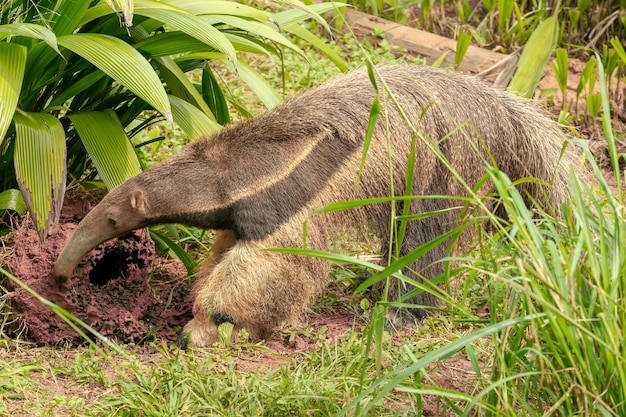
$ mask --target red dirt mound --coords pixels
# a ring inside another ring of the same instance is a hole
[[[18,231],[13,255],[8,264],[10,272],[43,297],[62,307],[105,336],[120,343],[139,342],[153,334],[163,340],[175,340],[177,327],[184,325],[191,317],[191,306],[188,300],[189,286],[177,284],[169,277],[170,287],[155,294],[148,281],[148,273],[152,269],[155,250],[154,244],[147,231],[137,231],[121,238],[105,242],[85,256],[70,279],[62,285],[57,284],[50,276],[53,264],[61,250],[81,219],[90,209],[89,203],[69,197],[64,205],[59,226],[53,231],[42,246],[30,219],[25,220]],[[26,328],[28,338],[39,344],[81,343],[85,341],[62,318],[15,283],[9,280],[8,285],[13,292],[12,307],[18,313]]]

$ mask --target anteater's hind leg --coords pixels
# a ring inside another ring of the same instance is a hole
[[[301,233],[284,227],[266,239],[259,241],[236,240],[231,232],[222,232],[216,241],[214,255],[202,268],[193,289],[194,303],[193,310],[195,318],[186,325],[181,336],[183,344],[190,343],[197,346],[209,346],[217,340],[217,328],[221,323],[228,321],[235,325],[235,332],[243,327],[254,337],[260,337],[264,331],[296,317],[323,288],[329,273],[327,262],[315,258],[299,256],[269,251],[264,248],[289,247],[302,247]]]
[[[424,291],[408,299],[401,302],[419,307],[390,308],[386,314],[387,327],[391,330],[399,330],[416,326],[419,322],[427,316],[428,307],[437,306],[438,298],[430,292]],[[436,216],[420,220],[408,222],[404,239],[400,251],[400,256],[405,256],[418,247],[446,233],[450,219],[445,216]],[[445,242],[433,248],[401,271],[404,275],[418,282],[425,283],[419,276],[431,279],[438,276],[444,272],[444,265],[440,260],[445,257],[449,242]],[[414,290],[414,286],[393,278],[390,283],[388,300],[397,302],[403,296]],[[383,247],[383,254],[387,253],[388,247]]]

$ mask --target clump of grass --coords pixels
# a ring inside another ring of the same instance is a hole
[[[506,272],[498,275],[512,287],[509,307],[501,313],[506,316],[535,312],[542,316],[528,325],[500,336],[496,341],[496,354],[492,380],[508,378],[527,371],[531,375],[511,379],[494,391],[491,399],[499,405],[504,397],[499,394],[506,390],[518,404],[534,404],[538,416],[546,409],[558,415],[624,415],[626,411],[626,353],[623,337],[626,324],[626,247],[623,242],[626,225],[623,219],[625,202],[606,181],[588,151],[586,157],[593,168],[595,187],[571,175],[572,204],[565,208],[563,218],[557,220],[544,215],[539,222],[523,220],[524,209],[514,197],[503,202],[512,218],[510,230],[516,234],[507,247],[508,256],[516,261]],[[601,65],[599,69],[604,112],[605,134],[610,150],[615,148],[608,112],[607,88]],[[610,154],[616,171],[615,180],[619,190],[618,158],[615,151]]]
[[[458,415],[502,416],[583,415],[626,416],[626,346],[624,341],[626,322],[626,260],[624,201],[621,193],[620,160],[612,130],[607,87],[601,62],[598,69],[604,130],[614,170],[613,182],[609,184],[587,148],[584,155],[593,172],[591,178],[580,178],[571,172],[571,201],[558,209],[562,214],[557,217],[543,210],[531,211],[506,175],[496,169],[488,169],[489,178],[495,187],[508,218],[503,220],[487,212],[477,222],[489,219],[494,235],[488,234],[482,228],[477,255],[450,259],[456,263],[455,275],[474,282],[479,276],[490,284],[486,324],[455,340],[424,354],[417,354],[406,344],[405,349],[410,358],[404,364],[385,372],[347,405],[344,414],[366,415],[394,389],[411,393],[418,408],[426,394],[440,397],[449,411]],[[456,391],[424,382],[430,364],[444,359],[457,352],[462,352],[470,361],[477,376],[476,385],[471,392]],[[487,336],[493,341],[488,359],[478,360],[475,345]],[[376,344],[380,325],[374,324],[369,333]],[[478,198],[474,205],[485,208]]]
[[[491,308],[493,322],[530,315],[533,319],[508,328],[494,335],[494,354],[491,372],[491,384],[485,387],[487,404],[495,409],[504,410],[500,415],[516,415],[516,410],[523,409],[526,415],[554,414],[559,415],[624,415],[626,397],[623,388],[626,381],[626,352],[623,347],[623,327],[626,322],[624,248],[621,237],[626,230],[622,217],[623,205],[618,198],[604,192],[599,196],[594,196],[588,186],[572,176],[572,188],[575,198],[562,219],[553,218],[542,212],[540,220],[532,220],[531,214],[521,202],[521,196],[510,190],[507,179],[497,173],[493,178],[504,196],[503,202],[512,221],[501,230],[507,244],[490,243],[483,253],[489,256],[476,261],[469,267],[504,283],[509,290],[504,303],[492,302]]]

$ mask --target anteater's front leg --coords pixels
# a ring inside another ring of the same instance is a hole
[[[292,255],[265,250],[265,248],[286,247],[301,247],[302,240],[284,230],[280,230],[263,241],[252,241],[236,240],[231,232],[221,232],[216,241],[213,255],[202,268],[193,289],[194,303],[194,319],[185,326],[182,336],[183,344],[190,343],[196,346],[211,346],[217,339],[217,328],[221,323],[228,321],[235,325],[235,332],[244,327],[253,338],[260,337],[264,331],[275,327],[298,316],[309,303],[324,287],[328,274],[328,266],[326,262],[315,258]]]

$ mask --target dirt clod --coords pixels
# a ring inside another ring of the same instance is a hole
[[[188,301],[189,286],[181,283],[185,273],[176,280],[169,276],[169,288],[159,288],[159,294],[149,285],[148,274],[152,270],[155,251],[154,244],[147,231],[140,230],[102,244],[85,256],[70,279],[61,285],[49,276],[55,260],[79,222],[91,207],[85,201],[69,197],[64,205],[60,224],[48,237],[44,246],[41,243],[31,220],[26,218],[18,230],[13,254],[8,264],[9,271],[38,294],[69,311],[73,315],[104,335],[120,343],[139,342],[152,335],[162,340],[175,340],[175,330],[191,318],[191,307]],[[85,340],[49,307],[45,305],[16,283],[9,280],[8,285],[13,292],[10,303],[27,330],[27,337],[38,344],[81,343]]]

